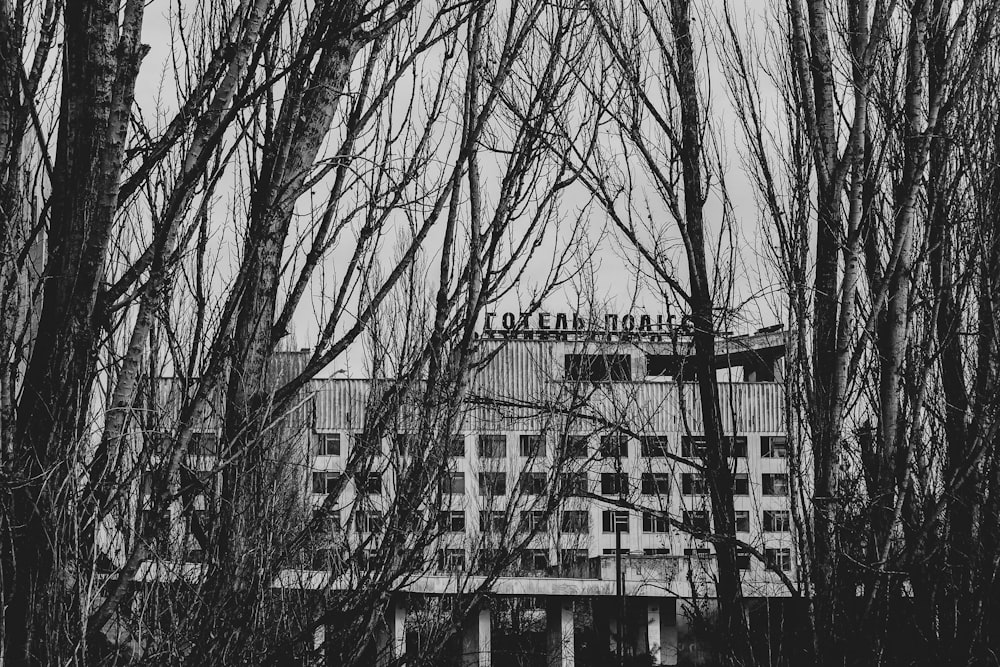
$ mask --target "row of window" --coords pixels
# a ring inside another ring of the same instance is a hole
[[[559,569],[561,573],[580,576],[588,570],[589,553],[580,549],[559,549]],[[550,570],[549,551],[545,549],[525,549],[520,554],[519,562],[521,570],[540,572]],[[456,572],[466,570],[466,553],[464,549],[439,549],[438,554],[438,570]],[[778,547],[764,549],[764,556],[767,564],[787,572],[791,570],[791,548]],[[686,548],[683,553],[686,558],[705,558],[711,556],[711,550],[706,548]],[[752,558],[750,554],[741,550],[737,552],[737,565],[740,570],[747,570],[751,568]],[[648,548],[643,550],[643,555],[670,555],[669,548]],[[625,556],[632,555],[628,549],[603,549],[603,555],[614,555],[618,552]],[[480,563],[491,564],[495,561],[491,554],[480,553]]]
[[[632,487],[627,473],[600,473],[600,494],[608,496],[627,495]],[[478,476],[481,496],[507,496],[507,476],[505,472],[480,472]],[[671,473],[642,473],[640,480],[640,491],[642,495],[669,495]],[[312,493],[319,494],[338,493],[342,487],[341,474],[337,472],[318,471],[312,473]],[[581,495],[588,491],[588,479],[585,472],[561,473],[557,480],[559,491],[566,495]],[[761,477],[761,491],[764,496],[788,496],[788,477],[786,473],[763,473]],[[547,490],[548,476],[543,472],[525,472],[520,475],[519,485],[522,492],[529,495],[543,495]],[[689,496],[708,495],[708,487],[704,476],[699,473],[681,473],[681,494]],[[355,476],[354,480],[357,492],[363,494],[382,494],[382,473],[375,472]],[[465,472],[453,472],[442,477],[440,484],[441,493],[463,496],[466,492]],[[734,496],[749,496],[749,477],[747,473],[735,473],[734,478]]]
[[[477,453],[480,458],[504,458],[507,454],[507,436],[503,434],[479,434],[476,439]],[[628,458],[630,438],[619,434],[601,435],[597,456],[601,458]],[[671,454],[670,437],[665,435],[651,435],[639,437],[640,455],[648,458],[667,457]],[[589,435],[566,435],[560,439],[561,451],[565,456],[576,458],[587,458],[589,454]],[[314,452],[315,456],[341,456],[341,437],[339,433],[316,433]],[[545,456],[545,436],[540,434],[521,434],[519,438],[519,456],[536,458]],[[761,436],[761,456],[767,458],[784,458],[787,454],[787,441],[785,436]],[[688,458],[702,458],[705,453],[705,436],[681,436],[681,456]],[[747,455],[747,436],[726,436],[733,457],[744,459]],[[449,440],[448,455],[454,457],[465,457],[466,451],[464,435],[456,435]],[[393,440],[396,450],[402,453],[411,451],[416,445],[411,434],[397,434]]]
[[[488,533],[503,535],[508,530],[508,526],[517,520],[516,530],[522,533],[547,531],[549,525],[545,511],[521,511],[518,518],[501,511],[482,511],[480,517],[482,530]],[[565,510],[560,513],[559,524],[561,533],[586,534],[590,532],[590,513],[585,510]],[[630,512],[622,510],[604,510],[602,514],[602,532],[608,534],[619,532],[625,534],[630,533]],[[763,532],[773,533],[788,532],[790,528],[790,516],[788,510],[764,510],[762,517]],[[465,511],[442,511],[438,517],[438,529],[444,532],[465,533],[467,526],[467,516]],[[705,511],[683,511],[682,521],[686,529],[695,532],[707,533],[711,530],[709,513]],[[642,533],[670,533],[670,521],[666,516],[645,511],[642,515]],[[356,511],[355,515],[355,529],[363,533],[379,531],[382,524],[381,514],[371,511]],[[736,532],[750,533],[750,512],[738,510],[736,514]],[[330,527],[334,532],[341,529],[339,515],[330,519]]]

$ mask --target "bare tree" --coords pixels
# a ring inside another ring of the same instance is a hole
[[[706,258],[714,244],[712,233],[724,234],[732,219],[724,212],[719,233],[705,219],[712,177],[718,178],[712,146],[706,139],[709,123],[698,77],[706,70],[697,60],[703,37],[694,30],[691,2],[669,2],[643,2],[623,10],[602,2],[588,4],[586,14],[598,56],[581,66],[585,107],[593,120],[582,133],[567,132],[555,146],[581,172],[580,180],[606,215],[627,249],[638,253],[659,294],[689,322],[694,353],[691,359],[697,384],[707,445],[701,461],[710,491],[718,567],[718,593],[727,661],[752,661],[736,556],[731,440],[724,437],[715,368],[716,336],[723,324],[715,310],[728,306],[716,280],[725,267],[710,265]],[[668,246],[673,240],[683,249],[680,267]],[[638,192],[651,191],[656,198],[640,202]]]
[[[133,88],[147,48],[139,43],[144,3],[50,3],[17,13],[4,2],[4,192],[25,192],[36,205],[4,209],[4,439],[3,656],[14,664],[99,660],[137,648],[120,630],[137,619],[140,572],[180,557],[171,538],[184,515],[206,560],[197,597],[165,598],[163,611],[194,599],[191,624],[171,661],[220,662],[245,638],[244,656],[282,661],[281,632],[300,641],[328,610],[268,627],[273,610],[283,608],[269,584],[324,522],[295,520],[293,435],[314,376],[349,350],[419,269],[427,240],[443,234],[433,330],[417,337],[370,430],[376,438],[402,397],[419,386],[424,413],[416,431],[439,455],[454,427],[473,363],[474,328],[484,307],[506,290],[547,235],[567,171],[546,179],[537,138],[561,107],[568,79],[557,57],[573,35],[544,3],[518,3],[501,14],[487,3],[297,3],[247,0],[234,5],[206,5],[172,17],[179,102],[176,114],[149,128],[134,103]],[[367,610],[364,623],[339,637],[343,646],[358,646],[384,599],[424,544],[406,543],[410,549],[345,608]],[[309,294],[330,289],[306,364],[282,369],[276,349],[309,304]],[[412,528],[438,524],[400,504],[390,516],[387,548]],[[203,471],[191,463],[211,424],[221,424],[216,463]],[[482,185],[478,154],[509,157],[497,190]],[[414,467],[399,483],[416,492],[437,486],[439,470]],[[498,115],[497,100],[517,86],[528,116]],[[30,165],[48,170],[42,186],[21,179]],[[54,157],[49,156],[45,122],[59,127]],[[38,239],[45,239],[45,278],[37,280]],[[535,88],[519,76],[538,67],[546,73]],[[19,71],[27,43],[35,48],[31,72]],[[56,94],[62,103],[50,117],[37,111]],[[381,272],[394,243],[402,248],[391,271]],[[375,452],[359,448],[358,470],[370,466]],[[511,129],[513,145],[496,147],[486,137],[503,137]],[[36,289],[40,295],[37,321],[27,308]],[[498,204],[490,214],[483,202],[495,193]],[[504,27],[496,40],[485,39],[493,25]],[[21,141],[29,124],[37,141]],[[134,503],[146,493],[144,514]],[[525,241],[508,246],[512,233]],[[551,266],[555,281],[565,269]]]
[[[822,2],[789,2],[776,62],[788,65],[774,83],[784,98],[785,136],[769,130],[745,41],[728,22],[730,82],[739,105],[751,156],[749,163],[777,239],[799,351],[790,392],[804,399],[795,413],[806,427],[798,450],[814,464],[802,487],[806,552],[810,564],[817,660],[865,662],[884,652],[890,638],[899,657],[912,649],[902,637],[913,637],[899,620],[906,608],[903,584],[919,588],[924,575],[902,576],[916,543],[909,542],[937,521],[916,508],[960,479],[952,475],[939,487],[938,450],[927,439],[941,415],[951,412],[937,401],[964,405],[951,371],[963,368],[953,342],[939,346],[917,323],[957,318],[947,255],[945,212],[959,197],[951,192],[961,158],[951,159],[957,127],[980,127],[980,120],[965,114],[966,82],[991,71],[985,49],[995,31],[995,7],[973,3],[850,3],[842,9]],[[946,364],[951,389],[939,385],[932,371],[934,363]],[[922,281],[924,275],[935,275],[933,286]]]

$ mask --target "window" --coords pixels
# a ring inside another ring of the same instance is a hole
[[[447,455],[451,457],[465,457],[465,439],[463,435],[458,434],[451,437],[448,442],[448,446]]]
[[[587,476],[585,472],[574,472],[572,473],[560,473],[559,478],[559,488],[561,493],[566,496],[577,496],[582,495],[589,490]]]
[[[477,574],[489,575],[495,571],[501,560],[503,555],[500,550],[485,547],[481,547],[478,551],[476,559],[476,566]]]
[[[318,494],[327,494],[336,492],[336,487],[338,486],[340,478],[340,473],[336,472],[312,472],[312,492]]]
[[[330,570],[339,569],[343,560],[343,555],[334,549],[324,548],[320,549],[316,549],[313,554],[312,564],[314,570]]]
[[[669,532],[669,522],[666,516],[645,512],[643,514],[643,525],[642,530],[646,533],[665,533]]]
[[[519,450],[520,456],[525,457],[536,458],[544,456],[545,452],[545,440],[543,435],[539,434],[523,434],[519,436]]]
[[[703,476],[699,473],[682,473],[682,495],[707,495],[707,485]]]
[[[466,524],[466,519],[464,511],[446,511],[439,514],[439,528],[444,531],[449,532],[465,532]]]
[[[626,354],[593,355],[587,354],[567,354],[564,358],[565,376],[567,380],[586,381],[593,382],[626,381],[631,380],[631,369],[630,356]]]
[[[765,548],[765,558],[768,564],[772,567],[778,568],[783,571],[787,572],[791,570],[791,552],[790,548]]]
[[[218,452],[219,439],[217,434],[213,432],[194,432],[191,437],[188,447],[188,453],[197,456],[216,456]]]
[[[359,494],[371,494],[376,495],[382,493],[382,477],[381,473],[373,472],[359,475],[355,478],[356,489]]]
[[[580,534],[589,532],[589,512],[578,510],[566,510],[562,512],[560,528],[563,532]]]
[[[548,566],[548,551],[541,549],[527,549],[522,552],[521,562],[522,568],[526,571],[544,571]]]
[[[355,527],[358,533],[371,533],[378,532],[381,528],[383,523],[381,514],[377,512],[360,510],[355,513]]]
[[[341,442],[339,433],[316,433],[316,443],[315,456],[341,456]]]
[[[441,571],[452,572],[458,572],[465,569],[465,551],[462,549],[441,549],[438,553],[438,566]]]
[[[520,532],[544,532],[547,528],[547,518],[544,511],[521,511],[521,521],[519,525]]]
[[[684,458],[701,458],[705,456],[706,438],[703,436],[693,436],[685,435],[681,437],[681,453]]]
[[[585,549],[561,549],[559,552],[560,566],[560,570],[562,574],[570,576],[585,576],[589,569],[589,552]]]
[[[601,491],[602,495],[612,495],[627,494],[629,490],[628,477],[626,473],[601,473]]]
[[[465,477],[463,472],[453,472],[447,473],[441,478],[441,493],[446,494],[465,495]]]
[[[669,437],[660,435],[658,436],[642,436],[640,439],[640,449],[642,457],[666,457],[669,453]]]
[[[506,513],[500,511],[482,511],[480,514],[480,529],[484,532],[498,535],[502,535],[505,531],[508,522]]]
[[[628,458],[628,439],[625,435],[615,434],[601,436],[600,442],[599,455],[603,458]]]
[[[696,511],[683,511],[683,521],[693,531],[706,533],[710,531],[709,515],[707,511],[701,510]]]
[[[707,557],[711,556],[711,550],[707,548],[684,548],[684,555],[687,557],[693,557],[698,558]]]
[[[787,458],[787,440],[786,436],[761,436],[761,456],[765,458]]]
[[[763,530],[766,532],[788,532],[790,529],[790,513],[786,510],[765,510],[763,513]]]
[[[783,473],[763,473],[762,478],[763,496],[784,496],[788,495],[788,481],[787,474]]]
[[[643,548],[643,554],[649,556],[665,556],[671,553],[669,548],[657,547],[659,548]]]
[[[616,532],[629,533],[629,513],[626,511],[606,510],[602,512],[602,529],[604,533],[612,533]]]
[[[741,510],[735,510],[735,522],[736,532],[741,532],[746,533],[750,531],[749,511]]]
[[[603,555],[614,555],[619,554],[625,556],[630,555],[630,550],[627,548],[615,549],[617,548],[605,548],[601,551]]]
[[[681,440],[682,448],[682,456],[689,458],[704,458],[706,445],[706,437],[702,435],[698,436],[682,436]],[[724,440],[728,442],[731,449],[731,456],[738,458],[746,458],[747,454],[747,440],[746,436],[724,436]]]
[[[584,435],[564,435],[561,441],[561,451],[563,456],[571,458],[588,458],[588,437]]]
[[[501,496],[506,495],[506,474],[502,472],[480,472],[479,476],[480,496]]]
[[[491,435],[479,435],[477,440],[479,457],[484,458],[502,458],[506,456],[506,436],[493,434]]]
[[[736,563],[739,570],[751,570],[751,554],[742,548],[737,548],[736,555]]]
[[[641,493],[644,495],[669,495],[670,483],[670,473],[643,473],[641,477]]]
[[[682,361],[683,357],[676,355],[662,355],[650,354],[646,356],[647,375],[661,377],[676,377],[681,370]]]
[[[525,472],[520,475],[519,485],[523,494],[534,495],[544,495],[546,488],[546,473],[540,472]]]
[[[734,490],[734,495],[743,496],[749,495],[749,478],[747,473],[735,473],[733,478]]]
[[[210,518],[209,511],[204,509],[196,509],[191,510],[189,522],[190,530],[193,531],[195,524],[203,531],[208,531]]]
[[[151,539],[159,533],[161,534],[169,528],[170,524],[170,514],[169,510],[165,510],[158,515],[154,510],[142,510],[142,535]]]
[[[730,442],[731,452],[731,456],[738,458],[747,458],[747,436],[737,436],[733,437],[727,436],[727,438]]]
[[[324,530],[329,533],[334,534],[342,532],[341,516],[338,510],[334,510],[330,512],[321,509],[317,509],[313,514],[314,521],[320,521]]]

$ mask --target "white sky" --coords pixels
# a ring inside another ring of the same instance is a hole
[[[766,294],[774,289],[770,268],[768,240],[761,230],[762,221],[752,185],[745,175],[742,160],[741,131],[731,105],[714,45],[699,53],[703,74],[703,92],[708,93],[712,127],[724,158],[726,187],[735,212],[735,270],[738,301],[755,294]],[[593,248],[593,270],[588,279],[600,308],[603,303],[613,312],[644,311],[656,314],[666,312],[658,295],[646,285],[637,286],[633,268],[635,254],[619,241],[596,209],[591,209],[588,219],[587,243],[579,246],[579,254],[590,255],[587,247]],[[137,100],[148,122],[153,119],[155,108],[175,109],[170,54],[171,35],[166,15],[177,4],[164,0],[152,0],[147,6],[142,40],[152,48],[143,63],[137,86]],[[740,29],[756,38],[763,36],[770,10],[765,2],[733,2],[733,13]],[[774,307],[779,301],[775,298],[754,300],[741,312],[746,324],[737,333],[780,321]],[[495,310],[519,310],[533,291],[532,283],[544,276],[544,267],[540,262],[516,292],[502,302]],[[308,346],[315,330],[315,301],[302,308],[296,319],[295,347]],[[578,286],[571,286],[548,298],[542,309],[554,312],[577,310]],[[714,16],[720,15],[723,0],[710,0],[699,5],[695,21],[716,31]],[[565,215],[569,218],[583,207],[587,199],[582,189],[569,189],[563,200]],[[332,368],[353,375],[363,374],[360,358],[352,353]],[[717,231],[721,208],[717,193],[708,202],[705,219]],[[233,251],[232,238],[220,238],[220,250]],[[438,259],[430,254],[424,261],[434,271]],[[222,197],[219,208],[224,208],[232,197]],[[559,244],[555,241],[548,253],[554,252]],[[220,253],[220,263],[226,262]]]

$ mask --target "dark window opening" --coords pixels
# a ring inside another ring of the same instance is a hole
[[[749,478],[747,473],[736,473],[733,480],[734,488],[734,495],[743,496],[749,495]]]
[[[562,512],[561,521],[561,531],[569,533],[585,533],[589,532],[589,512],[578,510],[567,510]]]
[[[704,533],[708,533],[710,530],[709,515],[707,511],[701,510],[697,511],[683,511],[683,521],[691,530]]]
[[[643,532],[648,533],[665,533],[669,532],[669,521],[667,517],[662,515],[645,512],[643,514]]]
[[[682,495],[707,495],[707,484],[705,479],[700,473],[682,473]]]
[[[446,532],[465,532],[466,524],[466,519],[464,511],[444,511],[439,516],[439,528]]]
[[[340,480],[340,473],[334,472],[312,472],[312,492],[316,494],[327,494],[335,492]]]
[[[447,455],[451,457],[465,457],[465,439],[463,435],[459,434],[451,437],[448,442],[448,446]]]
[[[519,436],[519,450],[520,456],[524,457],[535,458],[544,456],[545,452],[545,443],[544,436],[539,434],[524,434]]]
[[[624,473],[601,473],[601,491],[602,495],[611,495],[628,494],[629,488],[628,479],[628,475]]]
[[[479,474],[480,496],[502,496],[506,495],[506,473],[501,473],[481,472]]]
[[[787,474],[781,473],[764,473],[762,476],[763,495],[770,496],[784,496],[788,495],[788,479]]]
[[[616,434],[601,436],[599,453],[602,458],[628,458],[628,440],[627,436]]]
[[[641,479],[641,493],[644,495],[669,495],[670,485],[670,473],[643,473]]]
[[[761,436],[761,456],[765,458],[787,458],[787,436]]]
[[[589,487],[586,473],[580,472],[572,473],[561,473],[559,477],[559,488],[561,493],[566,496],[579,496],[589,492]]]
[[[441,478],[441,494],[465,495],[465,478],[464,473],[460,472],[448,473]]]
[[[669,436],[659,435],[657,436],[642,436],[640,439],[640,449],[642,457],[667,457],[669,453]]]
[[[629,513],[626,511],[606,510],[602,512],[602,531],[605,533],[612,533],[616,532],[629,533]]]
[[[540,472],[526,472],[521,474],[520,479],[520,486],[522,493],[530,495],[544,495],[546,488],[546,473]]]
[[[216,456],[218,452],[219,439],[217,434],[210,432],[194,432],[189,442],[188,449],[189,454],[196,456]]]
[[[691,458],[705,458],[706,436],[690,436],[686,435],[681,438],[682,457]],[[746,458],[747,454],[747,436],[724,436],[724,439],[729,443],[731,455],[736,458]]]
[[[790,529],[790,513],[786,510],[765,510],[763,514],[763,530],[766,532],[788,532]]]
[[[566,380],[597,382],[631,381],[631,369],[630,356],[625,354],[592,355],[588,354],[567,354],[564,359]]]
[[[479,435],[477,440],[478,444],[478,454],[480,458],[502,458],[506,456],[506,436],[501,435]]]
[[[316,447],[315,456],[341,456],[341,442],[339,433],[316,433]]]
[[[647,376],[670,377],[676,377],[681,371],[683,361],[683,357],[676,355],[662,355],[650,354],[646,356]]]

